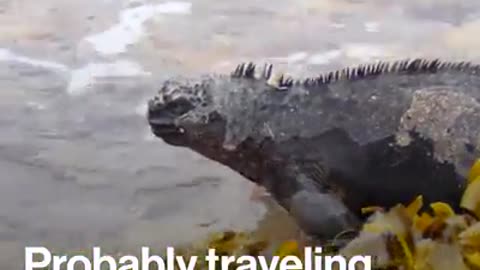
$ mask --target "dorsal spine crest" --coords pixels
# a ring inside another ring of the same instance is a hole
[[[474,65],[469,62],[444,62],[437,59],[431,60],[419,58],[415,59],[400,60],[392,62],[386,62],[382,61],[374,64],[362,64],[355,67],[347,67],[340,70],[336,70],[321,74],[316,77],[301,79],[294,79],[283,74],[276,76],[273,75],[273,64],[265,64],[263,70],[261,71],[260,78],[268,82],[268,84],[280,89],[284,90],[296,85],[302,85],[305,87],[311,87],[329,84],[343,80],[357,80],[374,76],[378,76],[384,74],[418,74],[433,73],[450,70],[471,72],[476,74],[480,69],[480,65]],[[251,62],[239,64],[231,74],[232,79],[233,78],[259,79],[255,76],[256,72],[256,65]]]

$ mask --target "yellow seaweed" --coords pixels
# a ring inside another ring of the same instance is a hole
[[[442,202],[436,202],[431,204],[430,205],[431,209],[432,209],[435,216],[436,217],[443,219],[446,219],[455,215],[455,213],[451,206],[449,204]]]
[[[384,209],[382,207],[376,206],[367,206],[369,207],[365,207],[361,208],[361,213],[364,215],[371,214],[377,212],[382,212]]]
[[[413,219],[414,226],[413,224],[414,228],[415,229],[422,233],[429,227],[430,227],[434,220],[434,218],[430,215],[427,213],[423,213],[420,215],[415,216],[414,221]]]
[[[459,238],[460,244],[466,247],[471,248],[478,249],[479,252],[480,250],[480,222],[478,222],[468,228],[459,234]]]
[[[465,258],[468,264],[478,269],[480,269],[480,254],[479,252],[475,252],[473,253],[468,253],[464,255]]]
[[[479,178],[480,174],[480,159],[477,159],[472,166],[469,172],[468,177],[468,183],[470,183],[474,181]]]
[[[402,236],[400,235],[396,235],[397,238],[399,242],[404,257],[403,264],[408,270],[413,269],[414,264],[413,253],[408,244],[407,243],[406,239]]]
[[[418,247],[418,253],[416,259],[415,266],[419,266],[424,268],[414,268],[419,269],[444,270],[467,270],[469,269],[465,263],[463,257],[462,252],[459,246],[453,243],[442,243],[428,239],[423,241],[417,245]]]
[[[461,207],[470,211],[478,217],[480,217],[480,181],[472,181],[467,187],[462,197],[460,205]]]
[[[420,210],[423,206],[423,197],[424,196],[420,195],[416,197],[414,201],[413,201],[407,206],[406,210],[408,215],[412,218],[416,215],[417,215]]]
[[[274,254],[274,255],[279,257],[280,258],[284,258],[284,257],[292,255],[293,256],[300,256],[300,248],[298,242],[293,240],[291,240],[283,243],[278,247]]]

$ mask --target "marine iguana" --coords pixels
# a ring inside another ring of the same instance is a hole
[[[177,77],[165,81],[158,94],[148,102],[148,121],[153,133],[168,144],[189,148],[236,171],[250,180],[266,188],[272,195],[297,221],[307,234],[329,239],[344,229],[355,228],[361,221],[360,208],[377,204],[386,207],[410,201],[421,193],[427,203],[440,200],[457,206],[465,185],[465,175],[479,152],[480,141],[480,66],[465,62],[444,62],[439,60],[412,59],[392,62],[381,62],[346,68],[326,73],[314,78],[294,79],[283,75],[275,76],[270,65],[260,68],[251,63],[242,63],[230,74],[203,75],[195,78]]]

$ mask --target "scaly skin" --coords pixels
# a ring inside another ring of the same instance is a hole
[[[479,152],[480,130],[480,67],[466,63],[449,63],[417,59],[417,60],[374,64],[340,70],[311,79],[299,80],[273,76],[271,66],[267,65],[262,71],[251,64],[241,64],[231,75],[210,75],[195,79],[175,78],[164,83],[158,95],[149,102],[148,120],[154,134],[170,144],[189,148],[238,172],[248,179],[265,187],[281,205],[291,213],[307,233],[323,238],[329,238],[341,231],[359,225],[359,208],[372,205],[391,206],[397,203],[405,203],[421,193],[426,202],[442,200],[456,205],[464,188],[465,174]]]

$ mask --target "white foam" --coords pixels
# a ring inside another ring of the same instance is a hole
[[[286,59],[288,63],[295,63],[303,60],[309,55],[305,52],[298,52],[288,55]]]
[[[79,69],[73,70],[71,76],[71,80],[67,89],[67,92],[73,95],[78,95],[83,93],[89,90],[93,84],[95,84],[96,80],[100,78],[111,77],[126,77],[147,76],[151,74],[144,71],[142,67],[138,64],[130,61],[124,60],[119,60],[109,63],[91,63],[86,66]]]
[[[365,31],[370,32],[379,32],[380,24],[377,22],[371,21],[373,22],[368,22],[364,23]]]
[[[377,44],[359,43],[351,43],[353,44],[348,44],[343,47],[343,50],[346,56],[355,59],[363,61],[367,61],[385,56],[387,53],[386,49],[382,46]]]
[[[4,48],[0,48],[0,61],[9,62],[15,62],[22,63],[24,64],[47,69],[55,70],[63,72],[68,72],[69,68],[65,65],[59,63],[48,61],[30,58],[25,56],[19,55],[16,54],[9,50]]]
[[[154,8],[155,11],[160,14],[190,14],[192,5],[190,2],[182,1],[170,1],[172,2],[167,2],[160,4],[155,5]]]
[[[312,55],[309,59],[308,61],[310,64],[319,65],[324,65],[329,63],[333,60],[341,56],[342,53],[341,50],[331,50],[329,51]]]
[[[284,63],[293,64],[297,62],[301,61],[307,58],[308,54],[305,52],[300,52],[295,52],[287,56],[271,57],[267,59],[271,61],[276,61]]]
[[[109,55],[122,53],[126,51],[128,46],[137,43],[145,34],[144,24],[152,18],[160,14],[190,14],[192,5],[190,2],[176,1],[171,1],[155,5],[149,4],[127,9],[121,12],[119,18],[119,23],[107,30],[103,32],[86,37],[85,40],[92,44],[96,51],[102,54]]]

